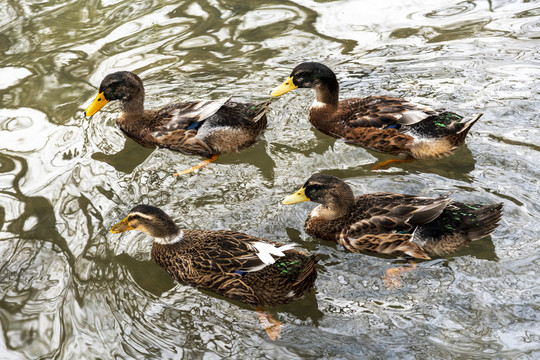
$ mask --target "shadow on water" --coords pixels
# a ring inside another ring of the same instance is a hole
[[[92,159],[106,163],[115,168],[116,170],[125,174],[129,174],[149,157],[154,150],[142,146],[130,139],[126,137],[125,145],[123,149],[117,153],[109,155],[101,152],[96,152],[91,155]]]
[[[222,154],[216,162],[226,164],[234,164],[237,166],[253,165],[267,181],[271,182],[274,178],[274,170],[276,166],[274,159],[267,153],[266,149],[268,145],[265,140],[260,139],[253,145],[248,148],[236,153]],[[196,155],[194,158],[198,158]]]
[[[466,145],[463,145],[456,150],[454,154],[438,159],[415,160],[411,162],[396,163],[385,169],[373,170],[374,165],[389,159],[397,159],[396,156],[378,153],[367,149],[365,150],[378,159],[375,162],[345,169],[330,169],[325,173],[345,179],[357,177],[358,173],[372,174],[374,175],[387,172],[391,172],[395,175],[401,174],[405,175],[413,173],[419,174],[428,173],[434,174],[451,179],[462,180],[468,182],[472,181],[470,174],[475,168],[476,162],[472,153]]]
[[[174,287],[176,283],[166,271],[152,261],[140,261],[135,259],[127,254],[123,253],[115,257],[116,261],[121,265],[126,267],[134,280],[138,285],[142,289],[153,294],[158,297],[160,296]]]
[[[60,235],[56,229],[57,220],[55,214],[54,209],[50,201],[44,197],[38,196],[30,197],[23,194],[20,189],[20,182],[28,172],[28,165],[24,158],[16,156],[0,154],[0,162],[2,165],[1,172],[9,172],[17,168],[17,162],[21,168],[14,177],[12,184],[13,191],[0,190],[0,194],[6,195],[15,199],[24,205],[24,209],[18,217],[8,223],[7,227],[7,231],[14,235],[14,237],[22,240],[31,240],[48,242],[52,243],[54,247],[64,254],[69,264],[73,267],[75,261],[73,255],[69,249],[66,239]],[[25,225],[31,218],[35,218],[35,224],[30,228],[26,230]],[[3,211],[4,217],[2,220],[2,226],[5,221],[5,211]]]
[[[488,237],[470,242],[466,247],[459,249],[455,252],[451,254],[446,258],[455,257],[466,256],[470,255],[478,259],[482,259],[492,261],[499,261],[499,258],[496,253],[496,248],[493,242],[491,237]]]

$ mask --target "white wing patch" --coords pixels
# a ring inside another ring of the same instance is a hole
[[[227,97],[221,98],[217,100],[207,101],[200,101],[192,110],[190,116],[199,116],[199,121],[203,120],[211,116],[219,110],[231,97]]]
[[[434,114],[438,113],[431,108],[420,104],[409,102],[407,102],[402,105],[410,109],[403,112],[400,119],[399,123],[403,125],[411,125],[419,122],[432,115],[436,115]]]
[[[257,251],[256,254],[265,266],[275,263],[274,256],[280,257],[285,256],[284,251],[293,249],[295,245],[293,244],[285,245],[278,247],[274,245],[268,243],[262,242],[256,242],[251,244],[253,248]]]
[[[405,125],[411,125],[419,122],[430,116],[429,114],[421,110],[406,110],[402,115],[400,120],[400,124]]]
[[[180,124],[188,124],[197,121],[202,121],[216,113],[231,97],[230,96],[214,100],[201,100],[192,108],[186,110],[176,109],[171,111],[171,119],[167,125],[167,129],[170,130],[178,128]],[[153,132],[151,135],[158,138],[160,132]]]

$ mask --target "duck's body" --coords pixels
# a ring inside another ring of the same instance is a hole
[[[309,120],[314,127],[326,134],[379,152],[392,154],[414,159],[435,158],[448,155],[464,142],[468,131],[481,115],[464,117],[448,111],[436,110],[398,98],[383,96],[371,96],[364,98],[351,98],[339,101],[339,86],[335,74],[326,66],[318,63],[306,62],[296,67],[286,81],[272,92],[272,96],[278,96],[297,88],[313,88],[317,95],[310,111]]]
[[[453,252],[471,241],[487,237],[497,226],[502,214],[502,204],[489,205],[469,204],[452,201],[447,195],[439,198],[429,198],[393,193],[377,193],[355,196],[348,185],[336,177],[316,173],[309,179],[300,191],[286,198],[283,202],[289,204],[310,200],[320,203],[308,216],[305,225],[306,232],[312,236],[336,242],[351,251],[356,252],[365,250],[386,254],[404,254],[415,258],[428,259],[433,256],[441,256]]]
[[[114,233],[135,229],[153,236],[152,258],[156,263],[164,268],[174,279],[181,283],[209,290],[235,300],[255,306],[271,306],[288,303],[299,298],[312,287],[317,277],[316,266],[316,255],[309,256],[304,252],[294,249],[292,245],[285,245],[234,231],[182,230],[160,209],[146,205],[139,205],[132,209],[126,218],[111,229]]]
[[[168,271],[173,278],[181,283],[213,291],[226,297],[255,306],[272,306],[289,303],[299,298],[313,285],[316,278],[315,258],[285,245],[258,238],[237,232],[229,231],[182,230],[182,240],[173,244],[161,244],[155,241],[152,248],[152,257],[154,261]],[[257,255],[257,246],[261,245],[276,249],[285,255],[276,256],[275,262],[266,266]],[[253,271],[256,267],[263,268]]]
[[[107,75],[102,82],[96,99],[85,111],[86,116],[90,116],[101,109],[108,101],[120,100],[120,112],[117,122],[120,129],[128,136],[144,146],[149,147],[161,147],[204,156],[209,158],[221,154],[239,151],[253,144],[267,125],[266,112],[269,103],[255,104],[233,102],[226,98],[213,101],[195,101],[168,105],[158,110],[148,110],[144,108],[144,100],[145,94],[142,81],[135,73],[123,71]]]

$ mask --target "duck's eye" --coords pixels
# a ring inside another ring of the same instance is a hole
[[[306,192],[308,192],[313,193],[318,192],[324,189],[324,186],[320,184],[311,184],[306,187]]]

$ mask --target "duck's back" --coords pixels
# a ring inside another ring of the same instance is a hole
[[[213,291],[229,298],[253,305],[270,305],[285,304],[302,296],[304,292],[313,286],[317,275],[316,270],[316,255],[308,256],[304,253],[294,249],[286,250],[284,256],[277,257],[272,265],[262,265],[259,258],[254,254],[253,242],[264,242],[278,247],[284,245],[264,239],[255,238],[249,235],[232,231],[188,230],[183,230],[182,240],[172,245],[164,245],[154,242],[152,250],[152,257],[157,264],[161,266],[174,278],[181,283],[198,287]],[[250,270],[258,267],[263,267],[258,270]]]
[[[502,216],[502,204],[487,205],[475,204],[466,204],[459,202],[452,202],[435,220],[421,226],[416,230],[413,242],[422,247],[428,254],[440,256],[454,251],[472,241],[483,238],[491,234],[497,226]]]
[[[229,153],[239,151],[250,146],[255,143],[258,137],[267,126],[266,107],[266,103],[257,105],[251,104],[231,102],[227,102],[224,106],[202,123],[197,133],[196,138],[205,143],[217,153]]]

